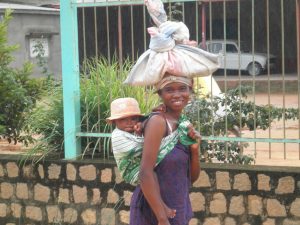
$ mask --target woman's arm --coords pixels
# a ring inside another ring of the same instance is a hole
[[[144,195],[146,199],[154,213],[158,221],[158,225],[169,225],[168,219],[166,213],[164,209],[163,202],[160,194],[159,185],[156,179],[156,175],[154,170],[161,141],[165,133],[166,127],[165,120],[161,116],[155,115],[150,118],[145,129],[144,134],[144,146],[142,156],[140,171],[140,185]]]

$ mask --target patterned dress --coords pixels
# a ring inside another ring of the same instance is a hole
[[[177,143],[174,148],[161,162],[155,169],[158,178],[162,199],[169,208],[176,209],[176,214],[175,218],[169,219],[170,225],[188,225],[190,219],[192,218],[193,214],[191,207],[189,196],[190,180],[190,172],[189,168],[190,164],[190,157],[189,148],[179,143]],[[139,185],[137,186],[132,196],[130,208],[130,225],[157,225],[158,223],[154,214],[146,200]]]

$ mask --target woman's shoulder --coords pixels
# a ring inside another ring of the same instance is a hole
[[[160,122],[164,122],[165,124],[166,118],[165,120],[165,115],[163,113],[159,112],[152,112],[149,116],[145,122],[146,123],[150,122],[151,121]]]
[[[143,125],[144,129],[145,131],[145,129],[150,127],[156,129],[164,129],[164,127],[166,124],[166,122],[164,114],[159,112],[154,112],[156,113],[151,113],[146,120],[145,120]]]

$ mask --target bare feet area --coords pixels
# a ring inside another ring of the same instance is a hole
[[[244,149],[244,154],[248,154],[255,157],[255,165],[289,166],[300,166],[300,145],[296,143],[273,143],[261,142],[259,143],[249,142],[249,146]],[[255,138],[267,138],[290,139],[300,139],[299,120],[285,120],[287,121],[280,120],[272,123],[270,128],[266,130],[259,129],[255,131],[242,130],[242,137]],[[298,108],[299,102],[298,94],[288,94],[284,96],[281,94],[271,94],[269,98],[267,94],[257,94],[254,96],[248,96],[247,100],[254,102],[258,105],[263,105],[270,104],[277,107],[294,108]],[[7,143],[6,141],[0,139],[0,154],[22,154],[26,153],[26,148],[19,144],[16,145]]]

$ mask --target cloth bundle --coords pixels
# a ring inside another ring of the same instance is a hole
[[[197,43],[189,40],[190,37],[188,28],[184,23],[169,21],[167,19],[166,13],[163,7],[163,3],[159,0],[144,0],[150,15],[157,27],[152,27],[148,28],[148,32],[151,36],[149,49],[141,55],[133,67],[124,83],[127,84],[139,86],[143,86],[154,85],[161,80],[165,73],[168,73],[177,76],[182,76],[190,78],[211,75],[219,66],[219,56],[208,52],[196,47]]]

